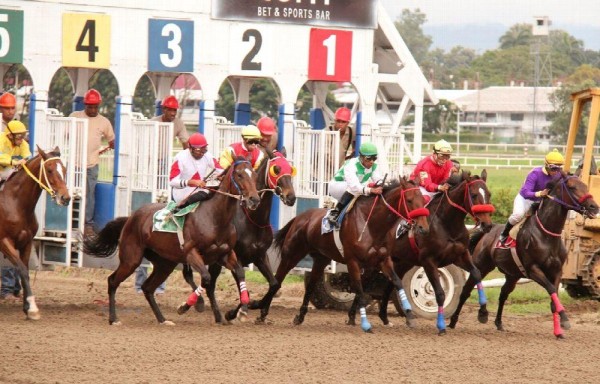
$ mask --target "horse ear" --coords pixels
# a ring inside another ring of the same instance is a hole
[[[480,176],[483,181],[485,182],[487,179],[487,173],[486,169],[483,169]]]
[[[39,155],[44,159],[48,158],[47,157],[46,153],[38,146],[40,145],[36,145]]]

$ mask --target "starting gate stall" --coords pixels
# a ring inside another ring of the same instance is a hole
[[[231,144],[242,140],[241,135],[241,130],[244,126],[235,124],[227,121],[224,117],[216,117],[216,121],[214,127],[212,141],[207,141],[213,145],[209,146],[209,150],[217,160],[224,149]]]
[[[71,204],[67,207],[61,207],[53,203],[47,194],[40,200],[36,209],[36,213],[40,226],[35,240],[40,241],[40,256],[43,263],[68,266],[73,265],[82,266],[83,261],[80,242],[85,222],[86,178],[88,120],[48,114],[36,136],[36,145],[45,150],[52,149],[58,145],[61,152],[61,158],[67,169],[66,178],[68,189],[72,197]]]

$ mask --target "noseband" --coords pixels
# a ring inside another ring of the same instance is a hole
[[[388,209],[411,225],[415,223],[415,218],[423,216],[429,216],[430,213],[428,209],[424,207],[417,208],[412,210],[409,210],[406,200],[405,194],[409,191],[420,190],[419,187],[413,187],[411,188],[401,189],[401,195],[399,200],[397,209],[394,209],[385,199],[381,194],[382,200]],[[405,217],[401,212],[402,206],[408,217]]]
[[[495,211],[495,207],[491,204],[474,204],[471,196],[469,192],[470,186],[476,183],[482,183],[485,185],[484,181],[480,179],[477,179],[470,182],[466,182],[465,190],[465,194],[463,200],[465,206],[468,207],[469,211],[457,204],[452,201],[449,196],[448,191],[445,191],[445,195],[450,205],[458,209],[466,214],[471,215],[473,219],[477,222],[480,220],[475,216],[480,213],[492,213]]]
[[[25,164],[23,164],[23,168],[28,175],[43,189],[54,199],[56,196],[56,192],[52,187],[48,180],[45,164],[51,161],[60,161],[60,157],[52,157],[48,159],[44,160],[44,159],[40,157],[40,168],[39,175],[37,178]]]
[[[576,198],[566,185],[569,179],[574,178],[578,178],[575,176],[570,176],[561,179],[560,186],[562,193],[561,195],[564,196],[565,191],[571,202],[570,204],[561,199],[557,196],[553,196],[549,195],[547,196],[550,200],[555,202],[561,205],[569,210],[573,210],[585,216],[589,216],[588,211],[583,205],[585,202],[594,197],[589,193],[588,193],[579,198]]]

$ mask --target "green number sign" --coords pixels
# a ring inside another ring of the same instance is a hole
[[[0,9],[0,63],[23,63],[23,50],[24,20],[23,11]]]

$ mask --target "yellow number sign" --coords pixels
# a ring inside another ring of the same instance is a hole
[[[107,15],[95,14],[68,13],[63,15],[63,41],[62,56],[63,66],[68,67],[97,68],[109,68],[110,62],[110,43],[111,33],[110,16]]]

